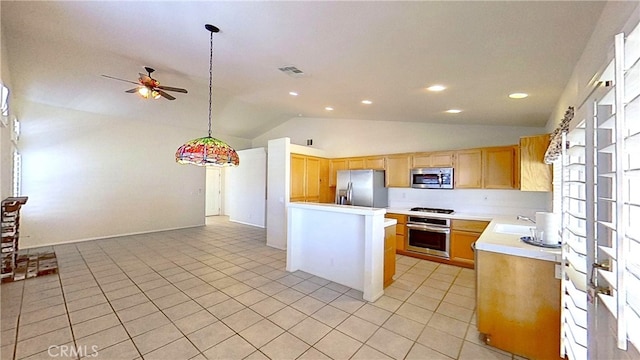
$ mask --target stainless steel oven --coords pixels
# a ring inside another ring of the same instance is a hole
[[[406,239],[406,250],[445,258],[450,258],[450,220],[441,218],[433,218],[422,216],[409,216],[407,223],[407,227],[408,233]]]

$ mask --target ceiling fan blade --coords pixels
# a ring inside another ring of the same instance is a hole
[[[108,78],[125,82],[134,84],[138,84],[138,83],[133,81],[122,79],[104,74],[100,76],[102,76]]]
[[[129,93],[135,93],[137,92],[139,88],[132,88],[134,89],[127,90],[124,92]]]
[[[156,90],[161,96],[169,100],[175,100],[175,97],[167,93],[162,90],[158,89],[159,90]]]
[[[184,93],[188,93],[188,91],[186,89],[173,87],[165,86],[160,86],[160,85],[156,87],[159,89],[161,89],[166,91],[170,91]]]

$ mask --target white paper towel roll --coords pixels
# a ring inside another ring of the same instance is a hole
[[[559,215],[549,212],[536,212],[535,216],[536,220],[536,233],[538,234],[542,231],[540,242],[547,244],[557,244],[559,239],[558,230],[559,232],[560,219]]]

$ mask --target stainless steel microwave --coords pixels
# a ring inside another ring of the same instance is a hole
[[[453,189],[454,179],[454,169],[450,167],[446,168],[416,168],[412,169],[410,174],[411,180],[411,188],[430,189]]]

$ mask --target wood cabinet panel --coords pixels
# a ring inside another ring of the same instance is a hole
[[[298,154],[291,154],[290,171],[290,201],[323,202],[332,202],[329,189],[327,185],[328,171],[329,166],[328,159],[320,158]]]
[[[515,148],[512,146],[503,147],[482,148],[482,161],[483,165],[482,178],[483,188],[490,189],[513,189],[515,185]]]
[[[403,154],[401,155],[390,155],[386,157],[386,187],[410,187],[410,175],[411,157],[407,154]]]
[[[365,169],[385,170],[385,160],[384,156],[379,156],[377,157],[369,157],[365,158],[365,165],[364,163]]]
[[[386,213],[384,217],[392,218],[397,220],[397,224],[395,228],[396,234],[396,250],[405,251],[406,249],[405,241],[406,237],[406,229],[407,215],[390,213]]]
[[[523,191],[552,191],[552,165],[544,164],[544,155],[551,139],[548,133],[542,135],[523,137],[520,138],[520,158],[519,176],[520,184],[519,188]]]
[[[396,265],[396,247],[395,230],[396,226],[392,225],[392,226],[385,227],[384,267],[384,287],[389,286],[393,281],[393,276],[395,275]]]
[[[489,222],[485,221],[451,219],[451,260],[470,264],[474,264],[474,252],[471,245],[479,238],[487,226]]]
[[[414,154],[412,157],[412,168],[431,167],[450,167],[454,166],[454,151],[444,151],[442,152],[422,153]]]
[[[311,198],[318,199],[319,202],[320,194],[320,160],[317,158],[306,158],[306,169],[305,184],[306,188],[305,195],[307,198]]]
[[[455,188],[482,188],[482,151],[479,149],[472,149],[470,150],[461,150],[456,152],[456,164],[454,170],[454,178]]]
[[[451,260],[458,261],[470,263],[474,263],[474,252],[472,248],[472,244],[480,237],[480,234],[476,232],[461,231],[457,230],[452,230],[451,233],[450,244],[451,242]]]
[[[430,167],[431,165],[431,160],[430,153],[417,153],[419,154],[414,154],[412,157],[412,168],[419,168]]]
[[[560,339],[560,297],[561,293],[560,280],[555,278],[555,263],[547,261],[483,251],[478,251],[476,268],[477,280],[477,323],[478,331],[486,336],[487,343],[497,348],[531,359],[559,359]]]
[[[304,201],[305,195],[305,157],[297,154],[291,154],[290,179],[290,201]]]
[[[474,232],[481,233],[485,230],[489,223],[488,221],[469,220],[451,219],[451,229],[456,230]]]
[[[352,158],[347,160],[348,165],[348,169],[353,170],[358,170],[365,169],[365,159],[363,158]]]
[[[347,170],[348,168],[348,163],[346,159],[332,159],[330,162],[330,169],[329,186],[334,187],[337,185],[337,171],[342,170]]]

